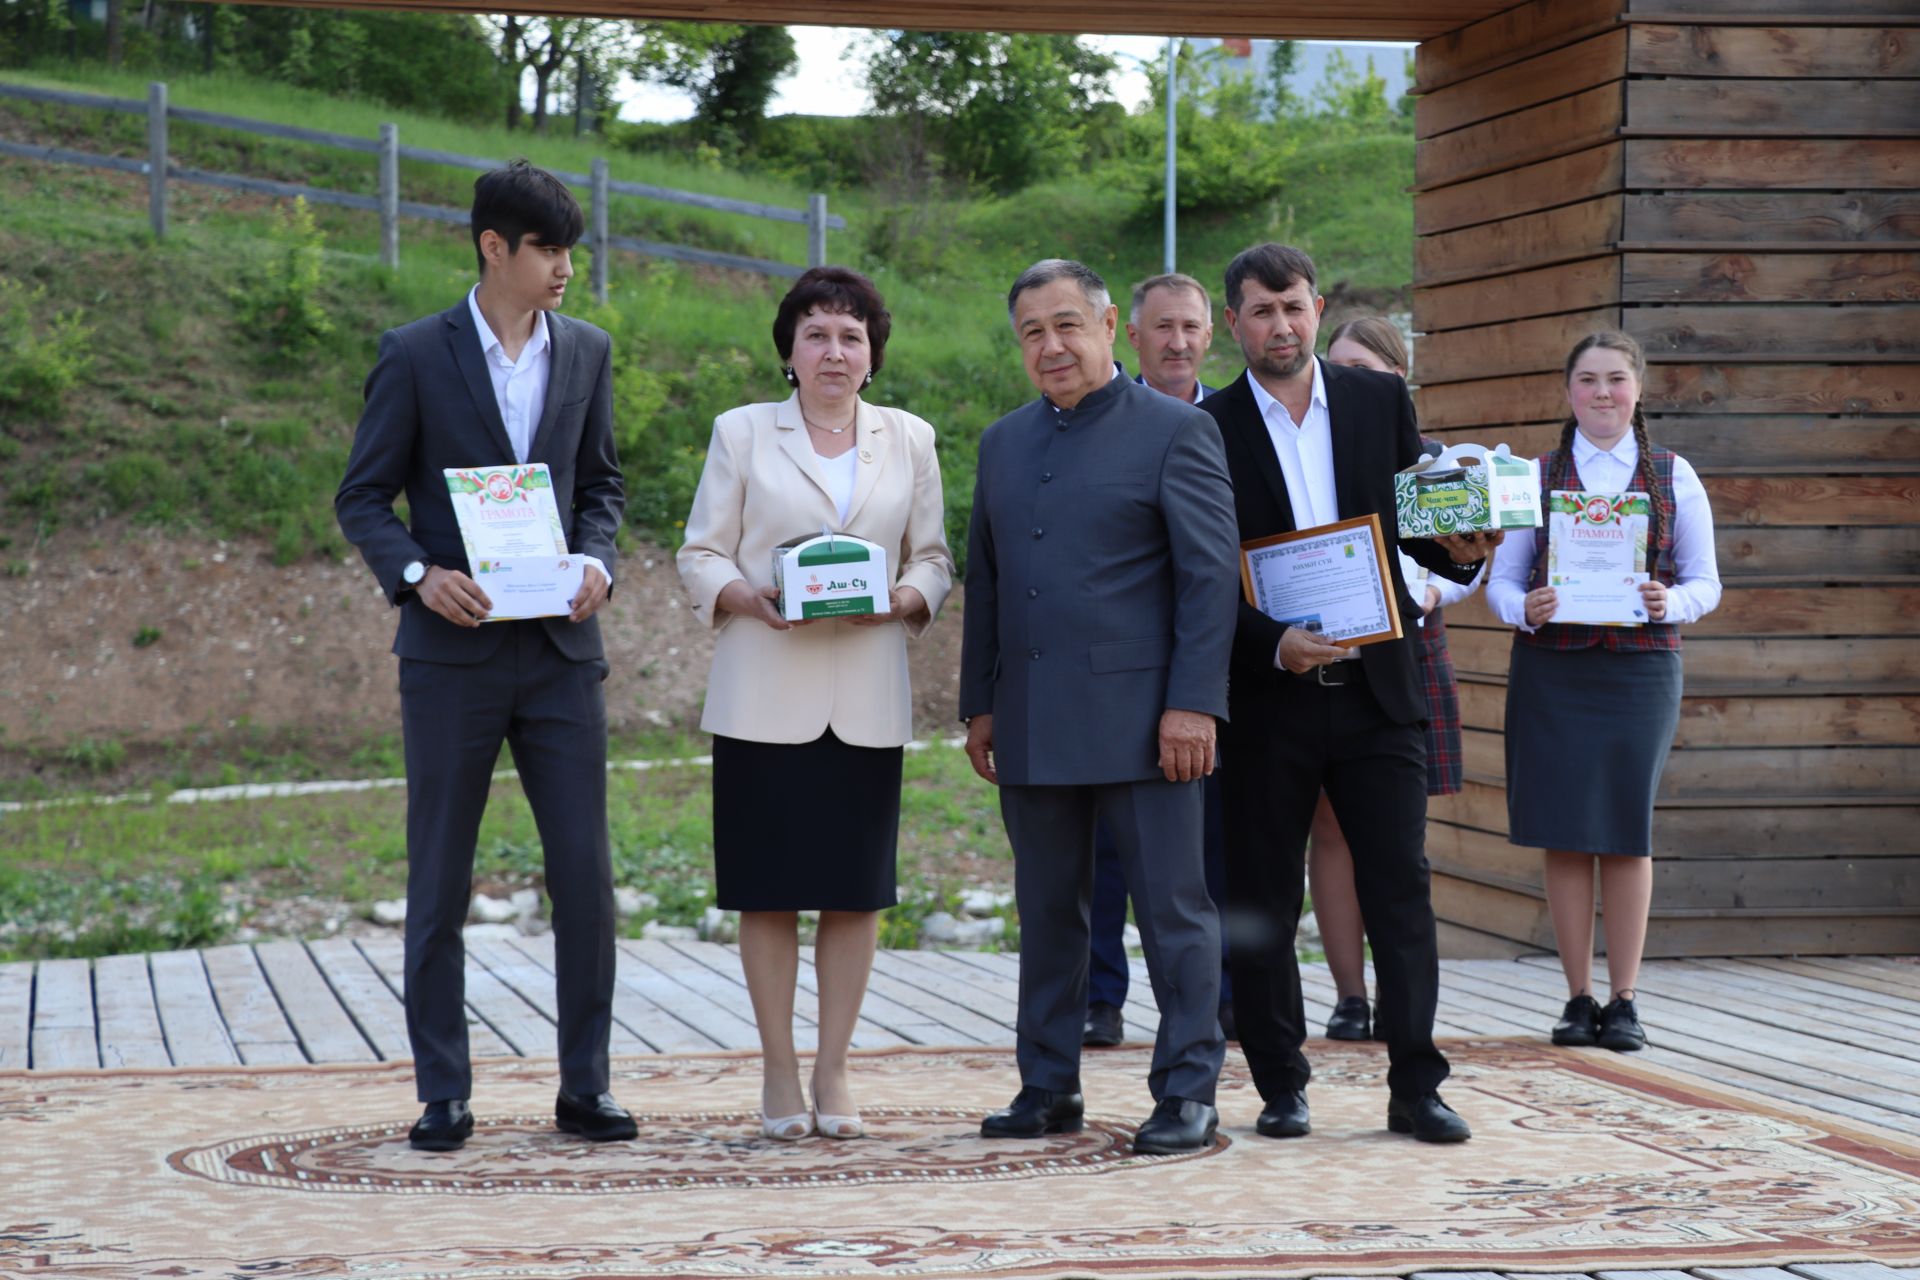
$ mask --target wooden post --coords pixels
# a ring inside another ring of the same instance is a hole
[[[399,266],[399,144],[397,124],[389,122],[380,124],[379,180],[381,251],[381,265],[391,270]]]
[[[591,206],[592,289],[595,301],[604,306],[608,300],[611,249],[609,227],[610,178],[608,162],[605,157],[596,156],[592,161],[591,176],[592,181]]]
[[[165,82],[149,82],[147,121],[150,224],[157,240],[164,238],[167,228],[167,195],[166,186],[168,169],[167,88]]]
[[[809,195],[808,210],[808,266],[821,266],[827,263],[826,239],[828,211],[826,195],[819,193]]]

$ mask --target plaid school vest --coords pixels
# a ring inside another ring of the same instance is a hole
[[[1579,624],[1545,624],[1533,633],[1516,629],[1516,642],[1560,650],[1582,649],[1599,645],[1613,651],[1652,651],[1681,649],[1680,629],[1678,624],[1661,622],[1635,627],[1608,627]],[[1677,507],[1673,491],[1674,453],[1649,442],[1648,456],[1655,480],[1651,500],[1657,515],[1659,536],[1654,558],[1653,577],[1670,588],[1676,579],[1673,551]],[[1581,488],[1571,451],[1556,450],[1542,456],[1543,500],[1550,490],[1576,490]],[[1528,590],[1546,585],[1548,554],[1548,527],[1545,521],[1534,533],[1535,557]]]

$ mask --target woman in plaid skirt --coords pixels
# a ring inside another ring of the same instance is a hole
[[[1309,846],[1309,875],[1312,905],[1339,999],[1325,1031],[1329,1039],[1368,1040],[1372,1029],[1364,973],[1364,935],[1350,850],[1324,794],[1316,811]],[[1457,688],[1441,609],[1472,594],[1480,580],[1464,585],[1433,576],[1404,555],[1401,564],[1410,590],[1424,602],[1424,613],[1417,623],[1414,639],[1430,713],[1426,732],[1429,795],[1456,794],[1462,787],[1461,724]],[[1408,347],[1396,327],[1383,317],[1365,316],[1347,320],[1333,330],[1326,358],[1333,364],[1406,375],[1409,367]],[[1423,446],[1436,455],[1444,446],[1423,436]]]
[[[1505,730],[1509,840],[1545,850],[1544,887],[1571,998],[1553,1032],[1554,1043],[1636,1051],[1647,1043],[1633,1001],[1647,930],[1652,888],[1651,831],[1655,793],[1678,723],[1682,685],[1679,625],[1704,617],[1720,600],[1711,508],[1701,482],[1686,460],[1650,441],[1640,403],[1646,357],[1633,337],[1601,330],[1575,344],[1564,365],[1570,413],[1557,448],[1541,459],[1542,488],[1614,495],[1638,491],[1650,499],[1646,545],[1650,578],[1638,587],[1647,622],[1636,627],[1556,624],[1557,594],[1546,578],[1548,532],[1505,541],[1489,582],[1488,604],[1499,618],[1516,628],[1509,673]],[[1591,991],[1596,866],[1604,899],[1610,1002],[1603,1011]]]

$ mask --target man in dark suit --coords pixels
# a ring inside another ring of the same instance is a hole
[[[461,929],[468,910],[477,833],[501,743],[509,745],[542,837],[554,921],[560,1081],[556,1125],[597,1141],[634,1137],[634,1120],[608,1094],[615,926],[606,813],[606,723],[601,683],[607,672],[596,613],[608,596],[625,493],[613,442],[609,337],[597,327],[556,314],[572,271],[569,252],[584,228],[580,207],[560,180],[521,161],[477,179],[471,224],[481,271],[478,286],[452,308],[383,334],[336,507],[339,523],[400,612],[396,639],[408,785],[408,905],[405,932],[405,1003],[422,1116],[409,1134],[414,1148],[457,1149],[473,1131]],[[492,603],[471,576],[443,470],[515,463],[547,463],[568,549],[588,561],[570,616],[484,624]],[[393,502],[404,491],[412,525],[399,521]]]
[[[1388,1128],[1431,1142],[1464,1141],[1471,1130],[1437,1093],[1449,1067],[1432,1038],[1438,983],[1436,933],[1425,853],[1425,704],[1411,640],[1405,638],[1348,649],[1267,616],[1242,599],[1234,638],[1223,786],[1227,825],[1227,919],[1237,1030],[1264,1105],[1256,1130],[1266,1137],[1291,1137],[1308,1133],[1306,1031],[1294,941],[1303,898],[1305,845],[1317,799],[1323,787],[1352,849],[1361,911],[1373,949],[1390,1060]],[[1321,309],[1311,258],[1296,249],[1268,243],[1239,254],[1226,271],[1227,320],[1248,361],[1248,372],[1202,405],[1220,426],[1231,473],[1241,542],[1375,512],[1390,549],[1397,543],[1393,473],[1415,462],[1421,452],[1411,400],[1400,377],[1329,365],[1313,356]],[[1408,541],[1407,553],[1440,574],[1466,582],[1498,537]],[[1420,616],[1393,554],[1386,557],[1402,619]]]
[[[1213,768],[1216,717],[1224,716],[1237,574],[1232,500],[1218,434],[1208,416],[1127,379],[1112,360],[1117,313],[1099,276],[1082,264],[1052,258],[1023,271],[1009,293],[1009,313],[1039,399],[997,421],[981,438],[969,538],[960,703],[975,771],[1000,786],[1002,812],[1015,856],[1016,896],[1023,925],[1017,1051],[1022,1087],[1010,1107],[985,1117],[983,1135],[1025,1137],[1079,1130],[1083,1120],[1079,1065],[1088,968],[1088,907],[1095,822],[1104,820],[1118,846],[1127,882],[1138,889],[1143,940],[1161,1019],[1149,1084],[1155,1110],[1136,1134],[1135,1149],[1149,1154],[1188,1151],[1210,1144],[1218,1121],[1212,1100],[1225,1049],[1216,1015],[1220,971],[1218,922],[1202,867],[1202,780]]]
[[[1143,279],[1132,288],[1125,334],[1139,359],[1141,372],[1134,381],[1183,403],[1198,404],[1215,390],[1200,382],[1198,374],[1213,338],[1213,315],[1208,291],[1197,279],[1177,272]],[[1089,1001],[1081,1040],[1086,1047],[1113,1047],[1124,1039],[1123,1009],[1130,986],[1129,962],[1124,939],[1129,893],[1114,840],[1103,824],[1097,828],[1090,919]],[[1207,776],[1203,788],[1205,818],[1204,859],[1209,894],[1217,903],[1224,895],[1224,840],[1218,773]],[[1219,1013],[1225,1039],[1235,1039],[1230,1004],[1230,983],[1223,974]]]

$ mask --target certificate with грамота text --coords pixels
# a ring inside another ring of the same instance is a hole
[[[1403,634],[1378,515],[1372,514],[1242,543],[1241,570],[1245,599],[1262,613],[1288,625],[1302,627],[1330,642],[1350,647],[1400,638]]]

